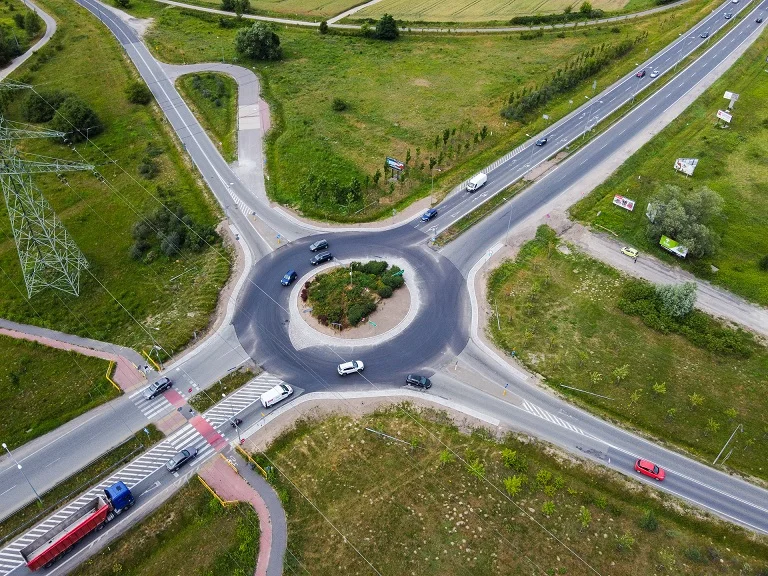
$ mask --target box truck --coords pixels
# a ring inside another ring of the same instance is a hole
[[[479,173],[469,180],[466,188],[469,193],[474,192],[484,185],[487,181],[487,175],[484,173]]]

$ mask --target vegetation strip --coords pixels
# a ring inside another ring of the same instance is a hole
[[[486,429],[473,429],[470,434],[460,432],[445,413],[421,410],[406,404],[383,409],[358,419],[335,416],[320,421],[300,420],[294,429],[278,437],[263,455],[253,455],[267,471],[286,509],[292,554],[286,560],[286,570],[300,572],[303,565],[320,574],[367,572],[373,566],[393,574],[447,575],[549,574],[583,574],[592,566],[597,573],[619,575],[662,573],[696,576],[745,570],[759,575],[768,572],[768,542],[742,529],[704,516],[664,493],[652,490],[592,463],[576,459],[534,439],[509,435],[497,441]],[[384,432],[395,441],[374,434],[366,429]]]
[[[248,367],[239,369],[229,374],[222,378],[214,384],[202,391],[197,393],[189,399],[189,405],[197,412],[201,414],[222,400],[222,396],[226,396],[235,391],[257,376],[261,373],[261,369]]]
[[[79,493],[88,489],[113,473],[117,468],[130,461],[163,439],[164,435],[152,423],[146,427],[148,435],[141,431],[122,444],[99,457],[99,458],[58,484],[52,489],[40,495],[43,502],[42,508],[38,502],[34,501],[0,521],[0,544],[5,543],[26,530],[57,509],[67,504]]]
[[[735,428],[741,424],[743,431],[731,443],[732,452],[725,467],[768,480],[763,455],[768,448],[768,432],[763,415],[768,408],[763,390],[764,375],[768,372],[768,349],[746,332],[726,326],[699,311],[673,308],[686,303],[685,289],[676,289],[671,297],[641,281],[626,278],[612,268],[562,246],[551,229],[542,226],[535,239],[523,246],[516,260],[503,263],[490,275],[487,298],[498,308],[498,318],[488,323],[488,332],[500,348],[515,355],[526,367],[542,376],[546,384],[561,391],[573,401],[628,426],[681,447],[711,463]],[[562,384],[608,398],[561,389]],[[664,302],[677,302],[668,309]]]

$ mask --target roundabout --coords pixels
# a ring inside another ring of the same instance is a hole
[[[425,246],[425,234],[409,225],[384,232],[349,232],[325,235],[334,260],[343,264],[353,261],[383,260],[401,267],[411,301],[406,314],[396,325],[380,334],[357,339],[351,339],[323,334],[304,321],[298,303],[298,295],[305,282],[320,271],[311,266],[309,245],[320,237],[308,237],[281,248],[260,260],[251,271],[237,305],[234,324],[238,337],[245,350],[268,371],[309,391],[326,389],[330,384],[339,383],[335,367],[340,363],[359,358],[365,362],[364,380],[378,386],[399,383],[406,373],[417,372],[430,375],[443,364],[452,360],[463,350],[469,338],[469,302],[465,280],[457,268],[447,259]],[[298,279],[290,289],[280,285],[280,279],[289,268],[297,271]],[[354,378],[346,382],[360,382]]]

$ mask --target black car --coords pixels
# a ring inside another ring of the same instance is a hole
[[[329,252],[322,252],[313,257],[309,262],[314,266],[324,262],[329,261],[333,258],[332,254]]]
[[[700,35],[701,38],[707,38],[709,36],[709,32],[707,30]]]
[[[646,71],[644,70],[642,70],[636,73],[636,77],[641,78],[645,76],[646,75]]]
[[[168,377],[163,377],[149,386],[145,389],[143,395],[146,400],[150,400],[152,399],[164,391],[170,389],[172,386],[172,382]]]
[[[315,252],[319,250],[326,249],[327,249],[329,245],[327,240],[323,239],[322,239],[315,242],[309,246],[310,251]]]
[[[427,222],[436,216],[438,212],[436,208],[431,208],[426,211],[421,217],[421,221],[423,222]]]
[[[178,453],[166,463],[166,467],[169,472],[175,472],[183,465],[197,456],[198,452],[197,448],[191,446],[182,450]]]
[[[763,22],[763,18],[762,17],[758,17],[756,20],[756,23],[761,23]]]
[[[732,17],[732,13],[725,13],[724,16],[725,19],[731,19]]]
[[[548,140],[548,137],[544,137],[536,141],[536,146],[542,146],[546,144]]]
[[[406,384],[417,387],[425,389],[429,389],[432,385],[431,381],[427,378],[420,375],[414,374],[409,374],[406,378]]]
[[[290,270],[281,278],[281,284],[284,286],[288,286],[294,282],[297,278],[297,274],[294,270]]]

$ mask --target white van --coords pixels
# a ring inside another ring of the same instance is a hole
[[[264,408],[268,408],[288,397],[293,393],[293,389],[287,384],[283,383],[272,388],[261,395],[260,400]]]
[[[470,193],[474,192],[484,185],[487,181],[487,175],[484,173],[477,173],[468,183],[466,189]]]

